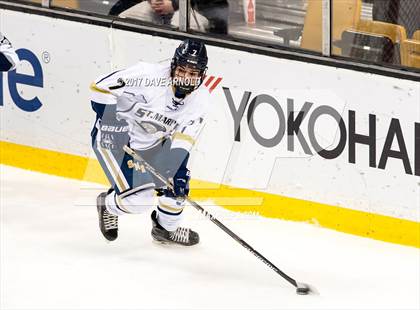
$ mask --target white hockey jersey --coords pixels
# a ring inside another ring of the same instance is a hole
[[[91,85],[92,95],[91,100],[97,103],[109,105],[117,105],[117,120],[125,119],[129,126],[130,147],[140,150],[152,148],[166,138],[172,138],[172,148],[182,148],[190,151],[203,125],[203,119],[209,104],[209,91],[203,85],[180,101],[174,95],[170,80],[170,64],[165,65],[144,63],[140,62],[132,67],[100,77]]]
[[[5,56],[7,60],[11,65],[11,66],[7,71],[13,70],[19,62],[19,58],[11,44],[9,40],[1,33],[0,34],[0,53]]]

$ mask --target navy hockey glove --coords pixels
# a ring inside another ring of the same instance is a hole
[[[165,163],[166,168],[164,169],[164,173],[166,178],[173,181],[174,188],[173,195],[176,197],[183,197],[189,194],[189,188],[190,172],[186,166],[189,158],[189,152],[181,148],[176,148],[169,151],[169,156],[166,158]]]
[[[183,169],[178,170],[173,179],[174,191],[174,196],[177,197],[183,197],[188,196],[189,192],[189,188],[190,172],[187,168]]]

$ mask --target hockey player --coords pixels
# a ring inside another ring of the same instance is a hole
[[[18,63],[19,62],[19,58],[11,44],[9,40],[1,33],[0,34],[0,72],[10,71],[14,69]]]
[[[92,93],[91,104],[97,116],[92,133],[92,143],[94,151],[112,186],[108,193],[101,193],[97,199],[97,207],[101,232],[107,240],[115,240],[118,235],[118,216],[125,214],[135,214],[144,213],[156,204],[155,191],[158,197],[157,209],[151,215],[153,227],[151,233],[154,240],[165,243],[173,243],[189,246],[199,243],[199,233],[179,226],[184,206],[184,200],[189,191],[190,174],[187,165],[190,150],[203,124],[203,118],[209,102],[209,92],[204,86],[200,87],[207,68],[208,59],[205,45],[199,41],[187,39],[177,48],[170,64],[165,65],[145,63],[141,62],[129,68],[100,77],[91,85]],[[170,190],[146,170],[143,165],[124,152],[122,148],[126,143],[162,174],[173,181],[174,191]]]

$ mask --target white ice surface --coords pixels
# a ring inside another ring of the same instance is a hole
[[[299,281],[310,283],[319,290],[320,295],[298,296],[292,286],[254,257],[210,222],[200,216],[191,208],[187,208],[185,222],[200,233],[201,242],[197,247],[187,248],[162,246],[151,242],[149,214],[120,217],[120,237],[114,243],[106,243],[99,232],[94,198],[101,190],[101,186],[27,171],[0,165],[1,240],[1,309],[263,309],[420,309],[420,249],[391,244],[353,236],[307,224],[254,217],[239,217],[218,207],[206,207],[218,214],[224,223],[258,250],[281,269]]]

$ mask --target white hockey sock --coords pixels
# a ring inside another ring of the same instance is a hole
[[[162,196],[159,199],[159,203],[157,213],[157,221],[162,227],[168,231],[175,231],[179,226],[182,219],[182,213],[184,206],[184,202],[179,201],[174,198]]]
[[[122,198],[114,192],[112,192],[106,196],[105,201],[107,210],[112,214],[116,215],[131,214],[139,214],[144,213],[152,207],[156,205],[156,200],[153,189],[146,189],[137,192],[128,196]]]

